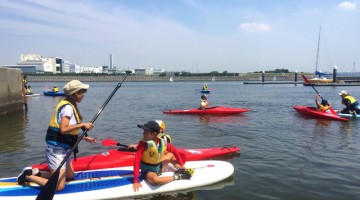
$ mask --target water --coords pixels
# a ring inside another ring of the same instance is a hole
[[[110,137],[124,144],[137,143],[143,132],[136,126],[150,120],[161,119],[166,122],[166,132],[170,133],[175,146],[183,148],[198,148],[231,145],[241,147],[241,153],[231,157],[219,158],[231,162],[235,168],[235,174],[225,181],[205,188],[177,193],[145,197],[141,199],[243,199],[249,200],[262,199],[360,199],[360,161],[360,138],[359,133],[360,119],[343,122],[303,118],[291,107],[295,105],[315,105],[314,101],[316,93],[312,88],[299,85],[245,85],[240,82],[222,82],[214,81],[208,86],[214,89],[208,99],[212,106],[218,105],[249,108],[253,111],[244,114],[231,116],[209,116],[165,115],[161,112],[168,109],[183,109],[197,107],[200,102],[200,93],[195,89],[201,89],[203,82],[160,82],[124,83],[104,110],[95,123],[95,128],[88,133],[101,139]],[[52,111],[60,98],[40,96],[28,98],[28,111],[16,113],[0,117],[0,130],[2,138],[0,142],[0,177],[16,176],[24,166],[44,161],[44,137]],[[116,86],[115,82],[91,82],[89,89],[79,108],[86,121],[90,121]],[[336,110],[341,108],[339,92],[344,89],[354,96],[360,98],[360,92],[357,87],[316,87],[318,91],[332,103]],[[110,149],[99,144],[90,146],[85,142],[80,142],[80,156],[102,152]],[[30,83],[34,92],[40,93],[47,87],[55,84],[62,87],[64,83],[49,83],[38,82]]]

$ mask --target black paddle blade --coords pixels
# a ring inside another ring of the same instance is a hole
[[[54,196],[58,182],[58,180],[61,166],[60,168],[58,168],[45,185],[40,192],[37,197],[36,200],[52,200]]]

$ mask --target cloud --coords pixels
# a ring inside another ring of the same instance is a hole
[[[356,8],[357,4],[353,2],[347,1],[345,1],[341,3],[337,6],[337,8],[345,10],[351,10],[349,11],[356,10]]]
[[[270,27],[270,25],[263,23],[243,23],[239,25],[238,30],[241,31],[260,32],[265,32],[269,31]]]

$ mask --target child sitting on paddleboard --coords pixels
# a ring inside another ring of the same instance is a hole
[[[164,121],[160,120],[155,120],[155,122],[157,122],[159,124],[160,128],[160,132],[157,137],[160,138],[164,139],[167,142],[171,143],[172,141],[172,140],[169,134],[165,133],[164,134],[165,128],[166,126]],[[138,144],[131,144],[127,147],[130,149],[134,149],[135,151]]]
[[[141,168],[141,179],[145,179],[152,184],[158,185],[162,185],[176,180],[186,179],[190,179],[192,175],[193,171],[189,169],[187,170],[181,157],[179,153],[175,147],[168,142],[163,139],[159,138],[158,135],[160,132],[160,127],[158,123],[154,121],[150,121],[142,125],[138,125],[138,127],[143,129],[143,139],[138,143],[135,157],[134,166],[134,177],[133,189],[136,193],[142,186],[139,182],[139,171]],[[162,173],[167,167],[170,162],[176,170],[173,176],[167,176],[159,177]],[[173,159],[169,159],[169,154],[172,154]],[[168,152],[166,156],[164,156],[164,152]]]

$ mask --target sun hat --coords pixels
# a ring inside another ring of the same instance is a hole
[[[73,94],[82,89],[88,89],[89,87],[89,85],[88,84],[84,84],[78,80],[73,80],[69,82],[63,87],[65,93],[69,96]]]
[[[339,94],[339,96],[346,95],[344,96],[348,95],[348,92],[346,91],[341,91]]]
[[[149,121],[143,125],[138,125],[138,127],[143,129],[144,130],[150,131],[152,132],[159,133],[160,131],[160,127],[158,123],[154,121]]]

